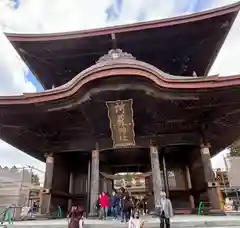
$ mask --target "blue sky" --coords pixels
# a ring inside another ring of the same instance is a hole
[[[62,32],[86,29],[144,21],[167,18],[201,11],[229,4],[238,1],[234,0],[135,0],[87,0],[70,0],[66,1],[60,0],[0,0],[0,85],[0,95],[6,95],[21,94],[25,92],[43,91],[42,87],[33,74],[29,70],[20,58],[9,42],[1,31],[17,33],[47,33]],[[230,33],[211,70],[211,74],[219,74],[223,75],[240,74],[239,60],[240,58],[240,18],[239,15]],[[4,142],[0,140],[0,165],[4,166],[9,165],[24,164],[33,165],[42,170],[44,169],[44,164],[34,159]],[[221,153],[213,166],[222,166]]]
[[[176,7],[175,16],[191,12],[198,12],[207,9],[211,8],[214,2],[214,0],[192,0],[184,1],[186,0],[181,0],[181,3],[183,4],[176,4]],[[121,15],[123,10],[124,0],[114,0],[106,10],[107,16],[106,20],[109,21],[117,21],[120,16]],[[147,16],[144,11],[144,9],[140,9],[138,13],[135,18],[139,21],[143,21],[148,20]],[[157,19],[159,18],[154,18]]]
[[[21,0],[12,0],[13,4],[13,8],[16,9],[18,9],[19,5],[20,7]]]
[[[26,73],[26,80],[30,81],[36,88],[36,91],[40,92],[44,90],[44,89],[40,83],[39,82],[35,75],[28,69]]]

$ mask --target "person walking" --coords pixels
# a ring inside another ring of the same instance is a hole
[[[170,220],[173,216],[173,210],[172,205],[170,199],[166,198],[166,194],[165,192],[161,192],[160,195],[160,199],[157,201],[156,206],[157,213],[160,219],[160,228],[164,228],[164,224],[166,224],[166,228],[170,228]]]
[[[68,223],[68,228],[81,228],[80,225],[80,223],[82,227],[82,223],[79,221],[82,220],[84,211],[83,208],[82,209],[79,205],[78,207],[74,208],[69,216],[70,216],[69,225]]]
[[[112,195],[110,199],[111,205],[111,209],[112,215],[114,220],[116,220],[118,216],[119,210],[120,201],[120,197],[117,195],[115,191],[114,192],[113,190]]]
[[[109,199],[108,195],[104,192],[103,191],[100,197],[101,213],[101,215],[104,217],[102,218],[106,220],[107,218],[109,203]]]
[[[132,209],[133,211],[133,206],[132,201],[131,201],[129,196],[125,196],[123,199],[122,204],[122,218],[121,222],[124,222],[125,219],[125,222],[128,222],[130,218],[131,214]]]
[[[32,208],[32,213],[31,214],[32,218],[35,218],[37,214],[38,206],[36,201],[34,201]]]
[[[128,197],[129,199],[129,193],[124,189],[126,188],[122,187],[119,189],[120,193],[119,191],[120,195],[120,210],[121,222],[124,222],[124,219],[126,215],[126,210],[125,212],[126,206],[126,202]]]
[[[102,215],[101,206],[100,202],[101,194],[99,194],[96,204],[96,209],[98,216],[99,219],[102,219]]]

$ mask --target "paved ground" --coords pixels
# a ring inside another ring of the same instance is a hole
[[[206,216],[182,215],[180,216],[175,216],[172,220],[172,227],[178,228],[189,227],[210,227],[219,228],[240,227],[240,216]],[[9,225],[6,227],[27,228],[67,228],[67,222],[66,218],[61,220],[53,220],[39,221],[35,221],[15,222],[14,225]],[[118,221],[107,220],[107,221],[89,219],[85,219],[85,228],[107,228],[113,227],[118,228],[127,227],[127,224],[123,224]],[[152,218],[148,216],[141,217],[146,222],[144,227],[148,228],[152,228],[159,227],[159,220],[156,218]]]

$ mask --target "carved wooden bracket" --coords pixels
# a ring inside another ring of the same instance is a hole
[[[109,54],[106,54],[99,58],[99,60],[95,63],[98,63],[111,60],[122,59],[136,59],[132,54],[125,52],[124,52],[120,49],[112,49],[107,53]]]

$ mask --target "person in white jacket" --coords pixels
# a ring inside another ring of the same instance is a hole
[[[159,218],[160,216],[160,228],[164,228],[164,223],[166,224],[166,228],[170,228],[170,218],[174,217],[173,216],[173,211],[172,204],[170,200],[171,199],[166,198],[166,194],[165,192],[161,192],[160,195],[160,199],[157,201],[156,208],[158,212]]]

